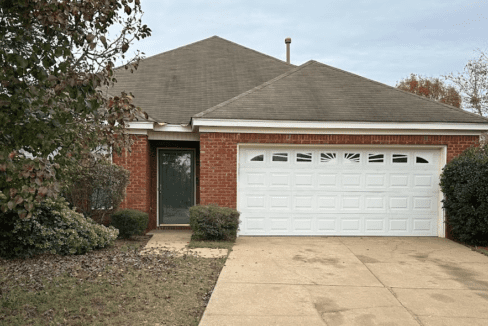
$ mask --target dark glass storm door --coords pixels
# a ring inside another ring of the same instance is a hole
[[[159,224],[189,224],[189,208],[194,205],[194,151],[190,150],[159,150]]]

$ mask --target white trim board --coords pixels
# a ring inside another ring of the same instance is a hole
[[[248,120],[226,119],[210,119],[192,118],[192,125],[195,127],[214,127],[250,128],[282,129],[289,129],[294,130],[298,129],[305,130],[309,129],[322,130],[326,129],[331,130],[403,130],[407,131],[414,130],[435,130],[444,131],[448,130],[465,131],[480,131],[478,132],[488,131],[488,124],[475,123],[471,124],[467,123],[430,123],[398,122],[394,123],[388,122],[328,122],[306,121],[294,121]]]
[[[240,127],[212,127],[202,126],[198,128],[200,133],[249,133],[272,134],[323,134],[332,135],[330,134],[347,135],[456,135],[477,136],[481,135],[484,131],[478,131],[468,130],[464,131],[452,130],[437,130],[425,129],[413,130],[391,129],[312,129],[308,128],[304,129],[294,128],[262,128]]]

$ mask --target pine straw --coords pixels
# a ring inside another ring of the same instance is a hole
[[[26,260],[0,260],[0,324],[25,325],[130,325],[140,324],[161,325],[197,325],[201,317],[225,261],[223,258],[211,259],[187,255],[179,256],[173,251],[151,252],[141,256],[140,252],[151,236],[143,236],[131,241],[117,240],[115,247],[94,251],[84,255],[74,256],[42,255]]]

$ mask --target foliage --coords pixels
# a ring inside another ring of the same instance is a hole
[[[111,225],[119,230],[119,236],[122,238],[129,238],[133,235],[138,235],[143,234],[147,227],[148,223],[148,214],[137,210],[126,209],[114,213],[111,218]]]
[[[46,199],[34,210],[33,218],[22,219],[14,212],[1,213],[0,224],[0,256],[7,258],[25,258],[44,253],[49,253],[62,255],[83,254],[94,249],[102,248],[113,244],[119,232],[112,227],[108,228],[98,224],[69,208],[67,202],[60,198],[58,200]]]
[[[132,104],[133,95],[123,93],[106,96],[102,90],[114,83],[114,62],[121,59],[126,69],[136,69],[141,55],[138,51],[134,58],[125,60],[125,56],[133,40],[148,37],[152,31],[140,21],[142,14],[140,0],[112,0],[104,1],[2,0],[0,4],[0,129],[0,190],[4,195],[0,201],[0,207],[3,212],[14,210],[23,218],[32,216],[34,203],[48,197],[54,199],[61,190],[59,180],[68,180],[73,173],[72,167],[103,145],[111,146],[117,152],[124,148],[129,150],[131,141],[125,128],[127,122],[146,114]],[[117,31],[110,27],[119,28],[120,32],[109,39],[108,30]]]
[[[453,83],[458,88],[463,100],[463,108],[471,111],[482,116],[486,116],[488,113],[488,57],[482,51],[478,50],[478,57],[474,59],[469,60],[465,66],[463,72],[455,74],[451,73],[443,77]]]
[[[102,159],[98,160],[87,160],[80,168],[73,181],[69,186],[65,195],[70,204],[86,216],[91,218],[103,224],[107,222],[108,218],[115,212],[122,201],[125,197],[125,192],[126,188],[129,183],[129,171],[106,160]]]
[[[474,245],[488,246],[488,146],[469,148],[459,156],[452,160],[444,167],[440,182],[441,188],[445,196],[443,203],[448,217],[447,222],[451,228],[452,234],[455,238],[463,242]]]
[[[231,241],[235,240],[237,233],[240,213],[234,209],[223,207],[219,207],[215,205],[205,205],[207,206],[198,205],[190,208],[190,225],[193,232],[192,239],[197,240],[224,240]]]
[[[443,103],[460,108],[461,103],[461,97],[454,87],[445,85],[439,78],[433,78],[423,77],[415,74],[411,74],[410,77],[404,79],[397,83],[396,87],[402,90],[432,99],[442,103]]]

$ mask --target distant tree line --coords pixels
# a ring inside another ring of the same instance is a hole
[[[422,96],[456,107],[464,109],[483,116],[488,116],[488,57],[482,50],[477,50],[477,56],[467,62],[462,72],[452,73],[438,77],[426,77],[416,74],[412,74],[408,77],[401,80],[397,83],[396,88]]]

